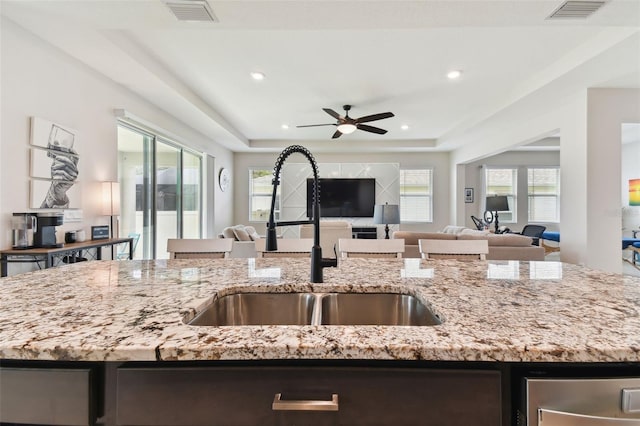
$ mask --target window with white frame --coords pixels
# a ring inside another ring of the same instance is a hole
[[[499,212],[500,223],[515,223],[517,217],[516,210],[517,188],[517,168],[486,168],[485,173],[485,192],[486,196],[500,195],[501,196],[507,196],[509,211]]]
[[[272,180],[273,180],[273,169],[249,169],[249,198],[250,202],[249,215],[249,221],[266,222],[269,218],[269,213],[271,206],[271,201],[273,190]],[[275,204],[274,217],[276,221],[279,220],[280,206],[280,200],[281,186],[279,185],[277,189]]]
[[[529,168],[527,173],[528,183],[528,218],[529,222],[545,222],[558,223],[560,216],[560,168]]]
[[[402,222],[433,222],[433,205],[432,201],[433,189],[433,169],[416,169],[414,170],[400,170],[400,216]]]

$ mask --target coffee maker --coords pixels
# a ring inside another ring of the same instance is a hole
[[[34,243],[35,247],[44,248],[58,248],[64,245],[61,243],[57,243],[55,227],[63,224],[63,213],[53,212],[45,212],[43,213],[37,213],[37,229],[35,234]]]
[[[12,233],[12,249],[29,249],[34,247],[34,233],[36,232],[37,222],[36,213],[14,213],[11,219]]]

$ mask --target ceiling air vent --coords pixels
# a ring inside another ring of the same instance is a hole
[[[216,22],[216,18],[206,0],[166,0],[165,3],[173,13],[179,21],[193,21]]]
[[[565,2],[550,15],[546,19],[585,19],[601,8],[607,1],[578,1],[570,0]]]

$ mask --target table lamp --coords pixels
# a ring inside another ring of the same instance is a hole
[[[490,212],[494,212],[493,216],[495,220],[495,232],[498,233],[499,224],[498,219],[498,211],[508,211],[509,209],[508,200],[507,196],[499,196],[486,196],[486,210]],[[485,220],[487,219],[485,216]]]
[[[387,202],[383,205],[375,205],[374,208],[373,224],[385,224],[385,239],[389,239],[389,224],[399,224],[400,220],[399,205],[389,205]]]

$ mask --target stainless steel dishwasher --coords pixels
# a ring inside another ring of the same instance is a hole
[[[518,421],[518,425],[537,426],[640,426],[640,378],[585,378],[557,379],[525,378],[525,385],[526,397],[525,401],[526,423]]]

